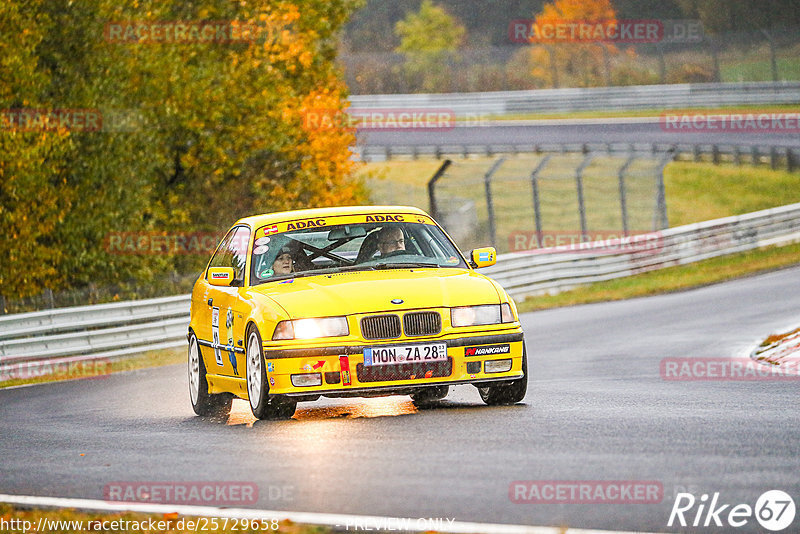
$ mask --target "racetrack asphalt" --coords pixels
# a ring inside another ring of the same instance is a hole
[[[291,421],[254,421],[245,401],[236,401],[231,416],[221,419],[195,417],[189,403],[185,368],[172,366],[118,374],[107,377],[0,390],[0,493],[103,499],[103,487],[116,482],[235,481],[256,483],[260,493],[254,508],[418,518],[454,518],[461,521],[673,532],[726,532],[732,529],[666,527],[676,492],[719,494],[720,503],[753,505],[764,490],[783,489],[800,504],[800,416],[796,407],[798,381],[667,381],[659,376],[662,358],[740,357],[769,333],[800,322],[800,267],[687,291],[639,299],[534,312],[523,315],[531,377],[525,402],[511,407],[485,407],[473,386],[458,386],[438,408],[417,410],[406,396],[371,399],[326,399],[301,405]],[[601,480],[656,481],[663,485],[664,499],[658,504],[516,504],[509,499],[510,484],[522,480]],[[763,532],[753,518],[736,532]],[[800,519],[784,532],[797,532]]]

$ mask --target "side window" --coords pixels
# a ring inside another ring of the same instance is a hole
[[[239,284],[232,284],[241,286],[244,281],[244,272],[246,261],[250,232],[249,228],[240,226],[233,229],[225,236],[218,249],[211,261],[208,267],[232,267],[234,271],[234,279]]]

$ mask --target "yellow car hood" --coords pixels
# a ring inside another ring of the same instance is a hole
[[[264,283],[250,290],[267,296],[281,305],[292,318],[334,316],[395,310],[500,303],[500,297],[494,285],[484,276],[468,270],[452,268],[434,269],[426,268],[349,272],[298,278],[291,281]],[[394,299],[403,299],[403,304],[390,303]]]

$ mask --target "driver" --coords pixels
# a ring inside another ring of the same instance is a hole
[[[389,227],[385,227],[380,230],[378,236],[378,249],[382,257],[396,251],[405,251],[405,244],[404,235],[401,228],[396,226]]]

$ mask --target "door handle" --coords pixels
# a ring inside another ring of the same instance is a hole
[[[207,301],[207,305],[210,307],[213,306],[213,298],[209,298]]]

